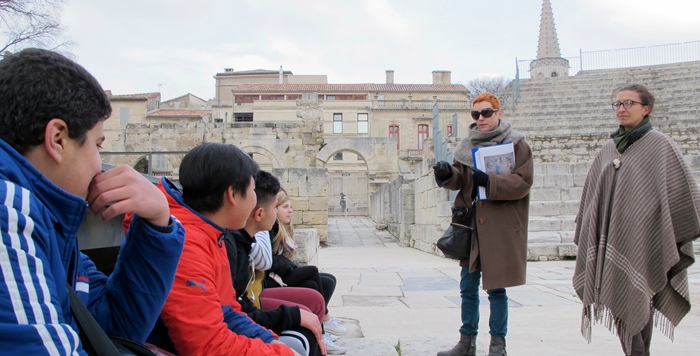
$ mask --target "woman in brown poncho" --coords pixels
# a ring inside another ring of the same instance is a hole
[[[675,142],[668,136],[653,129],[649,116],[654,104],[654,97],[643,85],[629,85],[620,89],[612,106],[620,123],[619,128],[596,156],[591,166],[583,188],[574,241],[579,247],[573,282],[576,293],[583,303],[582,330],[584,337],[590,341],[592,324],[600,322],[619,335],[625,355],[648,355],[654,321],[667,336],[672,337],[674,329],[690,309],[687,281],[687,269],[694,261],[692,241],[700,236],[700,191]]]

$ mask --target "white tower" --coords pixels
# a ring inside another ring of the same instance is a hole
[[[569,61],[561,57],[551,4],[549,0],[544,0],[541,13],[540,28],[537,59],[531,62],[530,67],[530,72],[531,78],[537,78],[560,77],[568,76],[569,66]]]

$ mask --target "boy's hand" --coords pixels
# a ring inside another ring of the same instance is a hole
[[[322,355],[326,355],[325,343],[324,342],[321,324],[318,319],[317,315],[306,310],[299,308],[301,321],[299,325],[311,331],[312,331],[317,340],[319,348],[320,348]]]
[[[90,184],[87,199],[90,211],[103,220],[108,220],[118,215],[130,212],[138,215],[154,225],[159,226],[168,226],[170,214],[167,200],[163,193],[150,181],[131,167],[127,165],[119,165],[96,176]]]

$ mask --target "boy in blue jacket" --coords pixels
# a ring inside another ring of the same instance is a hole
[[[70,285],[107,334],[144,342],[159,314],[172,284],[184,241],[184,229],[170,215],[167,201],[154,185],[129,166],[119,166],[102,173],[99,149],[104,140],[103,122],[111,113],[110,101],[96,79],[77,63],[55,52],[38,49],[26,49],[0,60],[0,233],[2,240],[0,248],[0,349],[3,353],[21,355],[84,355],[75,321],[71,312],[66,282]],[[108,277],[98,271],[88,257],[81,253],[77,244],[77,232],[88,209],[104,221],[131,211],[135,216],[120,252],[114,272]]]

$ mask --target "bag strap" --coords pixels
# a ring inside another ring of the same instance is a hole
[[[73,289],[70,284],[66,283],[70,298],[71,310],[75,318],[83,348],[88,355],[111,356],[117,356],[121,354],[99,324],[83,304]]]

